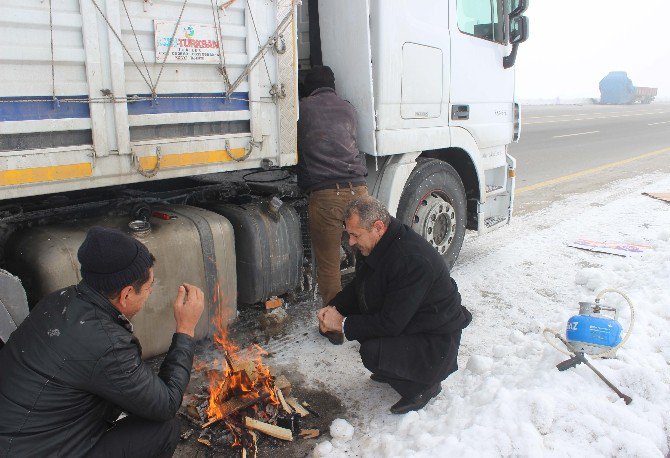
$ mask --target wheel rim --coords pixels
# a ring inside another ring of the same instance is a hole
[[[445,255],[454,240],[456,232],[456,211],[449,201],[442,194],[437,191],[431,191],[422,198],[419,203],[415,212],[413,219],[412,229],[424,237],[440,254]]]

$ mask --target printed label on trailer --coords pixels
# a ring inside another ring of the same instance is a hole
[[[167,58],[166,63],[178,63],[182,62],[195,63],[220,63],[219,44],[216,29],[213,25],[180,22],[175,34],[176,21],[166,21],[154,20],[156,57],[157,62],[162,63],[168,50],[170,54]],[[174,32],[174,40],[172,38]]]

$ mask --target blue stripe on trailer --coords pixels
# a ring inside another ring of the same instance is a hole
[[[129,115],[157,114],[170,113],[205,112],[249,110],[248,93],[244,92],[236,92],[232,94],[230,99],[226,99],[225,93],[210,93],[206,94],[200,93],[160,94],[153,100],[149,94],[138,94],[137,97],[149,99],[149,100],[132,101],[132,96],[129,96],[128,107]]]
[[[232,111],[249,110],[248,92],[237,92],[232,94],[230,99],[226,99],[225,93],[189,93],[167,94],[158,95],[155,99],[150,99],[150,95],[139,94],[135,97],[148,100],[132,101],[133,95],[129,96],[127,104],[129,115],[201,112]],[[65,96],[56,102],[51,96],[27,97],[0,97],[0,122],[74,118],[90,118],[89,105],[86,101],[88,96]]]
[[[86,96],[67,96],[68,101],[60,100],[56,103],[51,96],[29,97],[0,97],[0,122],[5,121],[18,121],[73,118],[90,118],[89,104],[82,102],[89,98]]]

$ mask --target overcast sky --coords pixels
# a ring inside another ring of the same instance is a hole
[[[526,13],[530,21],[530,38],[520,46],[517,62],[516,90],[518,99],[549,98],[599,97],[598,83],[608,72],[618,70],[626,71],[635,86],[659,87],[659,98],[670,98],[670,40],[668,31],[670,19],[670,0],[530,0],[530,6]]]

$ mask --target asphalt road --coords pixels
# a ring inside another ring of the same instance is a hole
[[[517,160],[517,186],[515,210],[517,214],[537,209],[565,195],[596,189],[615,180],[657,171],[670,171],[670,103],[653,103],[649,105],[626,105],[612,106],[588,105],[522,106],[521,141],[511,146],[511,153]]]

